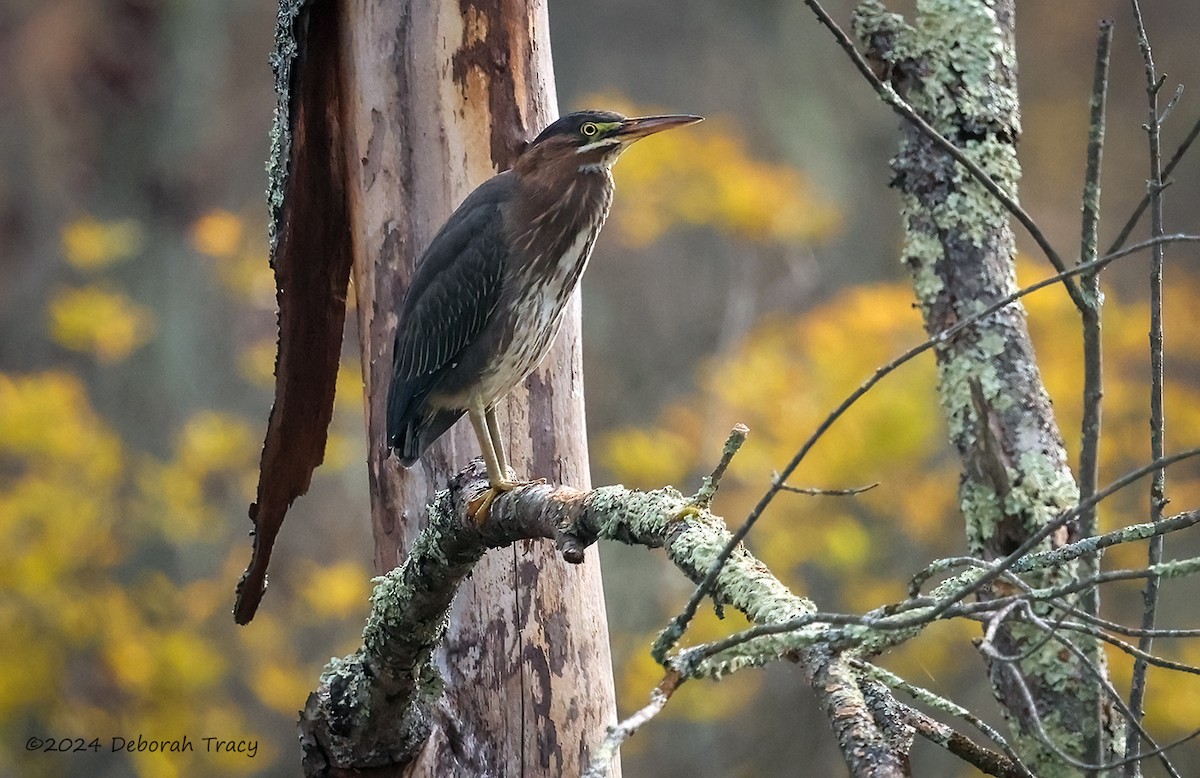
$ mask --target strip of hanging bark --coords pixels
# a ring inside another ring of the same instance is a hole
[[[256,500],[249,509],[254,541],[251,562],[238,585],[234,616],[239,625],[252,620],[266,587],[266,573],[275,540],[291,503],[307,491],[314,469],[322,462],[332,410],[343,333],[352,248],[348,227],[339,102],[339,28],[335,1],[295,2],[281,3],[273,58],[278,101],[270,162],[271,262],[275,273],[279,326],[275,394],[263,447]]]

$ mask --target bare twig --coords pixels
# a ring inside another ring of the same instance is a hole
[[[750,430],[744,424],[738,423],[731,430],[723,449],[721,458],[711,475],[705,477],[699,490],[693,498],[693,502],[697,507],[708,508],[733,457],[747,438]]]
[[[780,491],[813,496],[852,496],[860,494],[875,488],[879,486],[879,481],[862,487],[842,489],[829,489],[806,487],[797,487],[785,484],[780,485]]]
[[[999,732],[969,710],[952,701],[922,687],[914,685],[895,674],[878,666],[860,659],[853,659],[850,664],[870,677],[898,691],[902,691],[914,699],[937,710],[962,719],[998,745],[1011,763],[1014,774],[1023,778],[1035,778],[1028,768],[1024,765],[1016,752]]]
[[[1101,333],[1101,311],[1103,299],[1100,289],[1100,273],[1099,269],[1082,274],[1080,284],[1086,305],[1081,309],[1084,368],[1083,406],[1079,474],[1079,489],[1081,500],[1094,494],[1098,484],[1103,392]],[[1091,111],[1083,203],[1080,262],[1094,261],[1098,252],[1098,235],[1100,218],[1101,176],[1105,130],[1105,114],[1113,25],[1111,18],[1100,22],[1090,106]],[[1103,700],[1097,696],[1094,713],[1095,725],[1087,728],[1084,749],[1085,758],[1093,762],[1102,762],[1104,753]],[[1082,512],[1077,522],[1078,536],[1087,537],[1096,534],[1096,513],[1094,506]],[[1099,589],[1092,589],[1082,594],[1081,610],[1092,615],[1099,613]],[[1089,555],[1081,559],[1080,576],[1090,576],[1099,570],[1099,556]],[[1092,664],[1102,661],[1099,643],[1089,640],[1086,650],[1087,661]]]
[[[829,29],[835,40],[850,58],[857,69],[885,103],[904,119],[916,127],[940,148],[966,169],[1022,226],[1038,246],[1058,273],[1058,277],[1077,306],[1083,306],[1081,291],[1069,276],[1063,274],[1067,266],[1034,220],[1020,205],[1015,198],[1007,192],[980,166],[953,143],[942,135],[888,84],[880,79],[849,37],[817,0],[804,0],[805,4],[813,11],[822,25]]]
[[[1165,450],[1163,323],[1163,271],[1165,245],[1159,244],[1152,250],[1150,304],[1151,417],[1150,422],[1150,439],[1151,455],[1156,459],[1162,458]],[[1158,107],[1158,92],[1162,84],[1157,75],[1152,52],[1138,0],[1131,0],[1138,41],[1145,65],[1148,99],[1148,118],[1145,126],[1149,149],[1150,176],[1148,184],[1151,201],[1151,233],[1154,238],[1165,234],[1162,191],[1163,185],[1160,144],[1161,118]],[[1138,657],[1134,663],[1129,700],[1132,724],[1140,722],[1146,690],[1147,662]],[[1152,474],[1150,488],[1150,518],[1153,523],[1162,520],[1165,503],[1166,468],[1159,468]],[[1159,596],[1159,580],[1151,576],[1146,582],[1143,594],[1143,629],[1154,629]],[[1141,744],[1131,731],[1126,739],[1126,757],[1135,760],[1125,768],[1126,778],[1133,778],[1141,772],[1136,761]],[[1157,536],[1149,542],[1148,559],[1151,568],[1160,563],[1163,556],[1163,536]],[[1146,653],[1152,653],[1153,637],[1148,634],[1139,638],[1139,648]]]
[[[651,692],[651,700],[647,705],[614,726],[609,727],[606,736],[597,749],[588,768],[583,774],[583,778],[601,778],[608,774],[608,769],[623,742],[662,711],[674,692],[688,678],[675,670],[669,668],[664,678]]]
[[[1127,221],[1109,248],[1108,253],[1112,254],[1121,248],[1139,222],[1151,202],[1151,195],[1148,191]],[[1196,139],[1200,136],[1200,119],[1196,119],[1186,136],[1162,170],[1163,177],[1169,176],[1180,162]]]

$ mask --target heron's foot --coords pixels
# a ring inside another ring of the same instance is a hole
[[[489,488],[468,504],[468,512],[478,525],[482,525],[487,520],[492,503],[501,494],[534,482],[521,480],[512,480],[505,478],[489,482]]]

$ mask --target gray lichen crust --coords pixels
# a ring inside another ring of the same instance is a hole
[[[972,554],[988,560],[1005,556],[1030,535],[1078,502],[1079,494],[1031,345],[1023,306],[1014,303],[936,347],[940,397],[952,441],[964,462],[959,495]],[[891,84],[935,129],[981,167],[1015,201],[1020,172],[1015,146],[1020,132],[1011,0],[917,0],[917,21],[910,25],[874,0],[864,0],[856,11],[855,30],[872,60],[883,64]],[[892,164],[903,200],[904,256],[929,336],[936,336],[962,318],[978,312],[1016,290],[1014,239],[1006,207],[919,129],[906,124],[900,149]],[[1080,664],[1054,641],[1039,643],[1034,629],[1015,626],[1002,630],[997,645],[1005,654],[1029,653],[1017,666],[1037,699],[1050,703],[1041,712],[1041,723],[1065,752],[1082,757],[1080,733],[1095,725],[1095,705],[1080,704],[1095,687]],[[1012,717],[1020,751],[1046,776],[1077,774],[1077,770],[1051,754],[1033,732],[1035,724],[1005,662],[991,662],[992,682]],[[1032,585],[1049,586],[1075,578],[1074,563],[1031,574]],[[1065,530],[1042,542],[1041,550],[1056,548],[1071,539]]]
[[[282,0],[279,4],[273,51],[269,54],[269,62],[275,77],[276,105],[273,112],[273,122],[270,134],[270,150],[266,168],[268,179],[267,197],[268,207],[268,238],[272,266],[279,237],[289,168],[288,163],[291,151],[292,66],[300,50],[295,35],[296,22],[308,0]]]
[[[348,657],[329,661],[317,691],[311,695],[301,723],[307,763],[359,768],[405,763],[414,756],[430,729],[441,686],[432,655],[444,636],[447,614],[456,590],[486,550],[530,538],[557,539],[562,547],[567,534],[581,547],[602,539],[666,549],[668,556],[693,582],[702,579],[731,538],[723,521],[670,487],[643,493],[615,485],[586,492],[546,485],[528,485],[495,501],[486,524],[477,525],[466,508],[487,485],[481,466],[460,475],[430,506],[429,521],[401,566],[376,580],[371,613],[364,630],[362,648]],[[790,592],[762,563],[739,545],[723,568],[712,593],[714,601],[742,610],[754,623],[783,623],[816,611],[811,601]],[[825,627],[815,625],[805,632],[762,637],[696,665],[694,676],[717,677],[817,642]]]

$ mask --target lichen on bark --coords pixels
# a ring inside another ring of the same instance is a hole
[[[940,399],[952,441],[963,463],[959,494],[970,552],[984,559],[997,559],[1013,551],[1023,540],[1079,501],[1078,491],[1029,337],[1023,305],[1013,303],[936,347]],[[1012,0],[918,0],[915,21],[910,24],[875,0],[864,0],[855,13],[855,32],[895,90],[937,131],[985,171],[1015,201],[1021,172],[1016,150],[1021,128],[1017,89]],[[917,126],[906,124],[892,165],[903,201],[904,261],[911,273],[916,298],[931,338],[1015,291],[1015,243],[1008,208]],[[998,633],[997,646],[1006,655],[1028,654],[1015,665],[1042,710],[1031,712],[1007,662],[989,659],[992,682],[1016,734],[1018,749],[1040,775],[1073,775],[1078,773],[1036,737],[1037,719],[1062,751],[1081,759],[1082,734],[1097,729],[1095,697],[1099,689],[1080,662],[1053,640],[1037,645],[1041,635],[1031,627],[1005,625]],[[1048,586],[1075,578],[1075,564],[1068,563],[1031,576],[1033,586]],[[1050,535],[1038,548],[1048,551],[1072,539],[1066,530]]]

